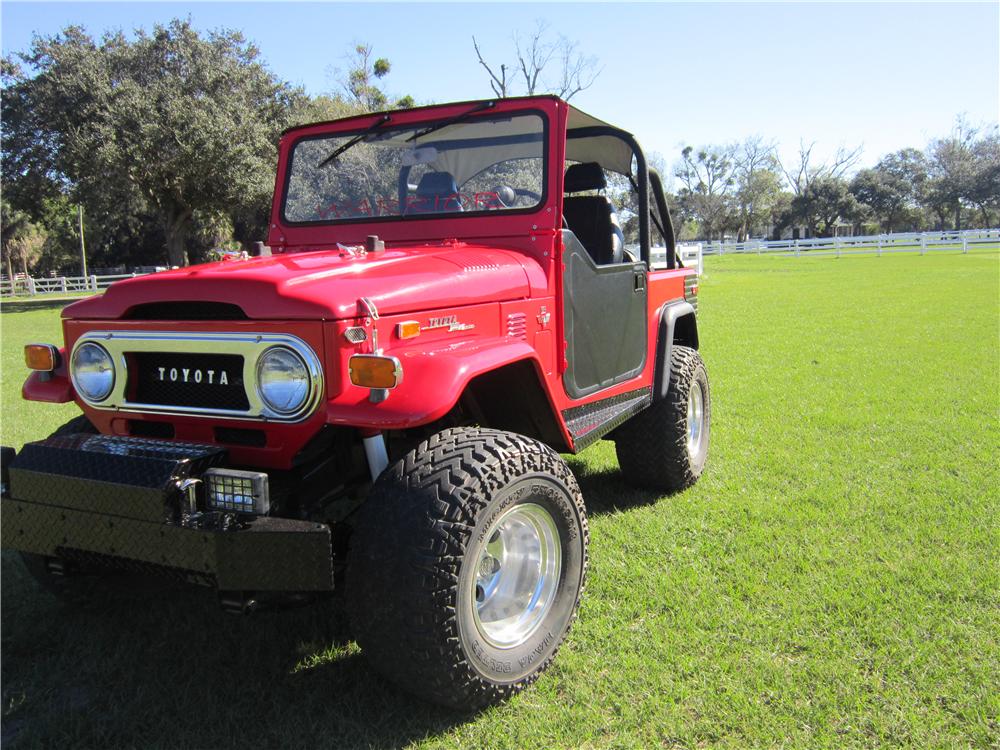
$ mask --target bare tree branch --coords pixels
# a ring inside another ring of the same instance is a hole
[[[506,98],[508,94],[507,69],[506,64],[500,64],[500,76],[497,76],[493,70],[485,61],[482,55],[475,36],[472,36],[474,47],[480,64],[486,69],[491,79],[490,85],[495,94],[501,98]]]
[[[805,192],[814,180],[827,177],[841,178],[857,163],[861,156],[863,149],[863,144],[851,150],[841,145],[837,150],[831,162],[826,162],[814,167],[810,165],[811,155],[816,142],[810,143],[807,148],[804,142],[800,142],[798,162],[793,169],[787,168],[779,158],[778,163],[784,175],[795,195],[800,195]]]
[[[835,154],[831,164],[822,168],[825,172],[824,176],[828,176],[837,178],[841,177],[854,166],[856,165],[862,154],[863,148],[863,144],[852,150],[848,150],[845,146],[841,145]]]
[[[542,21],[537,21],[534,30],[529,34],[517,32],[513,35],[516,59],[516,68],[501,64],[498,68],[489,64],[485,59],[476,37],[472,37],[474,48],[479,62],[485,69],[490,77],[490,84],[494,94],[501,98],[512,95],[518,79],[523,78],[526,94],[531,95],[552,92],[567,101],[580,92],[592,86],[602,71],[596,57],[582,55],[578,50],[578,44],[561,35],[554,41],[550,41],[549,25]],[[556,64],[559,68],[551,77],[543,75],[543,71],[549,70]]]
[[[538,21],[535,30],[531,35],[526,47],[522,47],[522,40],[519,33],[515,33],[514,37],[516,53],[521,71],[524,77],[528,96],[535,94],[538,84],[539,75],[552,58],[556,51],[556,46],[545,42],[544,37],[548,29],[548,24],[542,21]]]
[[[602,69],[597,68],[597,59],[593,57],[586,57],[576,52],[578,43],[572,41],[561,35],[557,47],[561,64],[561,79],[558,87],[553,87],[560,98],[568,101],[576,94],[590,87],[601,73]]]

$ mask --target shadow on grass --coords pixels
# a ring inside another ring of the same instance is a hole
[[[398,747],[444,731],[471,718],[418,702],[385,683],[371,671],[350,639],[343,606],[336,599],[300,609],[263,613],[244,618],[223,614],[210,591],[183,589],[113,600],[83,609],[59,602],[13,568],[21,564],[5,555],[3,609],[3,748],[47,746],[102,747]]]
[[[567,461],[579,484],[586,503],[588,515],[593,516],[629,510],[629,509],[652,504],[665,496],[663,492],[639,488],[627,483],[617,467],[597,470],[585,459],[575,456],[568,456]]]
[[[60,310],[84,297],[77,297],[75,298],[43,299],[32,299],[0,302],[0,313],[18,313],[49,310]]]

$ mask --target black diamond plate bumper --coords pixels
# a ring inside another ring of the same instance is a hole
[[[225,460],[225,451],[215,447],[160,441],[76,434],[28,444],[11,460],[5,450],[4,476],[7,492],[0,502],[0,544],[5,548],[73,561],[94,560],[123,568],[167,571],[192,581],[216,585],[220,591],[320,591],[333,589],[330,532],[325,524],[270,517],[226,517],[216,512],[188,516],[177,484]]]

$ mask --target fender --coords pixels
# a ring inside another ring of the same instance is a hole
[[[698,349],[698,337],[695,308],[688,301],[678,300],[665,304],[661,309],[658,333],[653,385],[653,397],[655,402],[668,396],[669,382],[669,368],[675,336],[681,332],[680,327],[684,327],[684,334],[679,343]]]
[[[535,350],[525,341],[498,337],[492,337],[458,342],[448,342],[429,348],[413,348],[389,352],[400,359],[404,375],[401,384],[391,391],[385,401],[375,404],[368,401],[368,389],[351,386],[327,405],[327,421],[332,424],[346,425],[377,430],[409,428],[431,423],[441,418],[454,408],[469,383],[478,376],[517,362],[529,360],[539,374],[543,369]],[[557,416],[545,379],[539,376],[553,412]]]

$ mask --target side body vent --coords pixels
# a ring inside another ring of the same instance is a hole
[[[692,305],[697,313],[698,305],[698,295],[699,278],[697,274],[692,274],[685,277],[684,284],[684,299]]]
[[[512,313],[507,316],[506,332],[506,336],[523,339],[526,339],[526,330],[527,326],[525,313]]]

